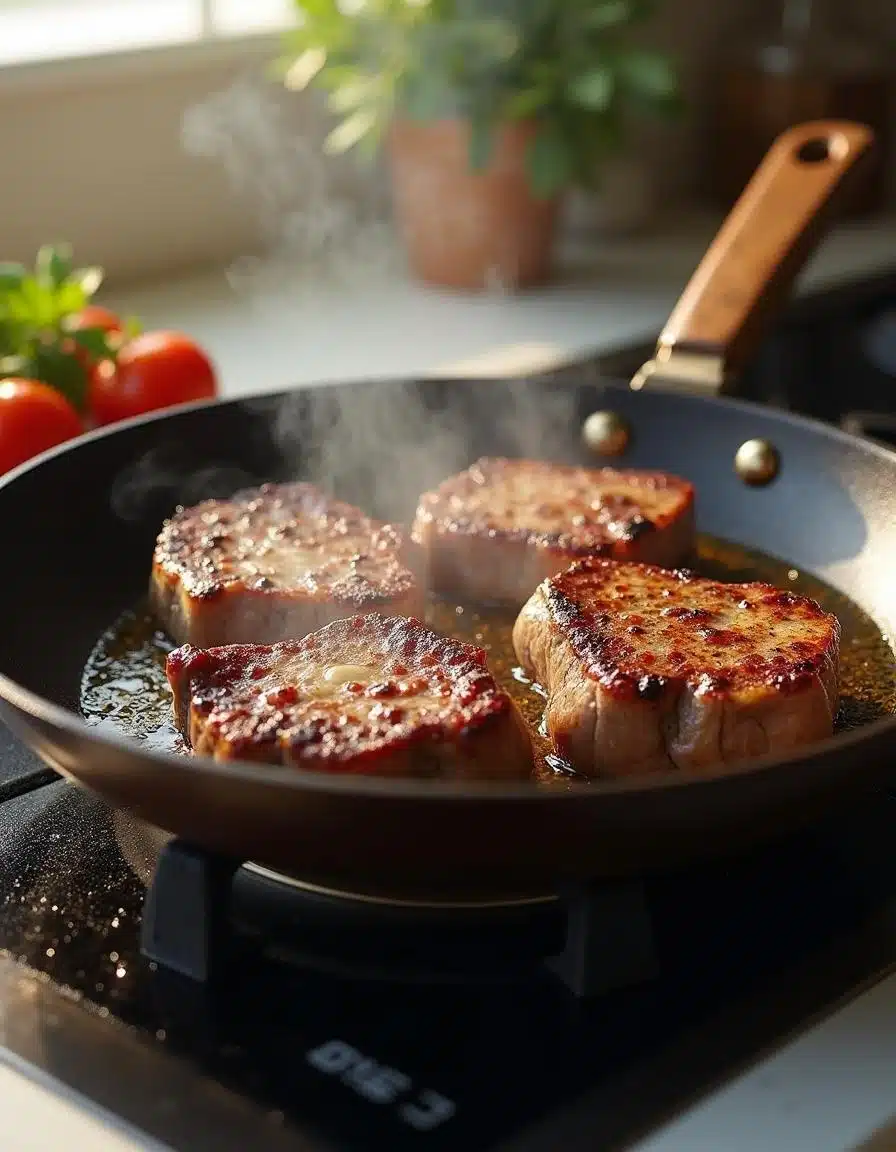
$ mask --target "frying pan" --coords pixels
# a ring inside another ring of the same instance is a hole
[[[886,779],[896,752],[896,717],[821,742],[784,761],[768,758],[716,774],[571,783],[566,788],[349,777],[165,755],[84,724],[78,712],[81,671],[98,636],[145,593],[155,535],[173,507],[263,479],[312,478],[377,515],[409,517],[417,493],[481,454],[531,455],[590,464],[601,459],[673,471],[697,485],[699,530],[786,560],[852,598],[886,632],[896,635],[896,454],[835,429],[727,396],[762,327],[806,258],[836,188],[873,145],[869,129],[845,122],[819,122],[792,129],[775,144],[693,277],[660,339],[655,359],[630,383],[550,385],[536,380],[401,381],[307,389],[252,400],[192,405],[90,435],[11,474],[0,485],[5,617],[0,640],[0,715],[53,768],[148,824],[223,855],[354,891],[507,896],[556,891],[563,883],[643,872],[735,849],[786,831]]]

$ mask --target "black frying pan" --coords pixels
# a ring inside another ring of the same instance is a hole
[[[870,132],[854,124],[819,124],[791,131],[776,145],[697,273],[660,341],[655,363],[630,385],[549,386],[533,381],[398,382],[303,390],[252,401],[193,406],[89,436],[0,482],[5,617],[0,642],[0,713],[50,765],[147,822],[210,849],[303,876],[360,889],[533,895],[574,879],[644,871],[702,853],[719,853],[791,827],[884,777],[896,752],[896,719],[888,718],[813,747],[785,762],[760,761],[716,775],[571,784],[567,789],[338,777],[164,755],[90,728],[78,717],[79,683],[86,658],[100,633],[146,590],[154,537],[172,507],[264,479],[317,478],[376,515],[408,517],[417,493],[484,452],[594,463],[594,449],[617,453],[627,466],[667,469],[697,484],[699,529],[792,562],[849,595],[890,635],[896,627],[896,454],[814,422],[712,395],[744,357],[763,303],[786,286],[808,250],[809,229],[844,174],[870,146]],[[756,438],[775,450],[752,455],[737,450]],[[588,423],[591,448],[583,441],[582,427],[596,410],[613,414]]]

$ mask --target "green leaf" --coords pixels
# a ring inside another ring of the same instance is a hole
[[[480,19],[457,28],[463,38],[471,48],[493,57],[496,62],[507,61],[519,51],[520,43],[518,31],[510,21],[499,19]]]
[[[26,269],[22,264],[11,262],[0,262],[0,294],[8,292],[11,289],[19,289],[24,279],[28,274]]]
[[[475,172],[483,171],[488,165],[491,159],[493,146],[493,132],[491,123],[483,117],[475,117],[470,121],[469,132],[468,161],[470,169]]]
[[[70,246],[66,244],[58,245],[43,245],[38,252],[36,262],[36,276],[41,283],[52,288],[56,288],[63,284],[72,273],[72,251]]]
[[[287,89],[295,91],[302,91],[309,85],[323,68],[327,60],[327,53],[325,48],[320,46],[308,48],[300,54],[298,58],[292,61],[285,70],[283,81]]]
[[[81,284],[70,280],[58,288],[55,294],[55,306],[58,320],[81,311],[86,305],[88,301],[88,296]]]
[[[65,352],[56,344],[38,344],[34,350],[27,368],[34,377],[56,388],[80,411],[84,410],[88,381],[87,373],[77,358]]]
[[[666,97],[659,99],[653,99],[648,102],[650,111],[655,115],[665,120],[670,121],[676,119],[682,112],[685,106],[685,99],[679,91],[674,91]]]
[[[443,75],[435,70],[428,70],[413,77],[406,85],[401,100],[402,109],[410,118],[420,121],[434,120],[441,116],[449,116],[456,112],[458,107],[457,94],[449,88]]]
[[[544,87],[549,88],[555,85],[563,70],[563,62],[556,58],[535,60],[531,67],[531,75]]]
[[[542,125],[528,147],[526,159],[527,171],[530,187],[535,196],[540,199],[547,199],[555,195],[570,182],[574,169],[574,165],[570,145],[555,125],[549,122]]]
[[[507,117],[513,119],[526,119],[533,116],[544,107],[551,97],[542,87],[534,87],[510,94],[505,107]]]
[[[663,54],[646,50],[633,50],[619,55],[617,62],[617,70],[621,84],[633,94],[644,99],[653,100],[664,100],[673,97],[677,90],[677,79],[675,71],[671,63]]]
[[[657,7],[657,0],[629,0],[630,10],[631,8],[630,18],[632,22],[644,22],[656,15]]]
[[[123,333],[126,340],[132,339],[141,333],[143,329],[142,325],[138,318],[133,316],[129,316],[123,319],[122,324]]]
[[[635,7],[630,0],[605,0],[605,2],[599,3],[587,14],[585,21],[590,30],[598,32],[627,23],[636,15]]]
[[[337,0],[294,0],[294,5],[297,11],[297,15],[300,21],[307,20],[312,17],[319,18],[329,15],[339,15],[339,6]]]
[[[319,86],[330,93],[345,85],[353,83],[358,75],[358,70],[350,66],[333,64],[320,73],[317,80]]]
[[[56,319],[55,299],[52,287],[45,284],[32,275],[26,275],[17,291],[7,298],[7,313],[11,319],[38,329],[53,325]]]
[[[624,127],[623,118],[619,113],[619,105],[614,103],[605,115],[594,120],[591,126],[590,140],[595,154],[595,158],[613,153],[621,149],[624,143]]]
[[[71,273],[70,281],[79,284],[88,299],[93,296],[102,284],[104,277],[103,269],[98,267],[86,267],[88,268],[79,269]]]
[[[29,376],[29,362],[26,356],[20,354],[18,355],[7,355],[0,358],[0,378],[5,378],[23,376]]]
[[[370,102],[376,93],[377,79],[369,77],[360,77],[352,80],[335,89],[328,98],[328,104],[332,111],[343,114],[349,113],[361,108]]]
[[[329,133],[324,143],[324,149],[329,154],[339,154],[347,151],[354,146],[368,133],[374,129],[377,114],[371,109],[359,109]]]
[[[614,95],[614,77],[612,71],[607,68],[596,67],[573,78],[570,82],[567,89],[570,98],[582,107],[597,111],[602,111],[609,107]]]
[[[0,265],[0,376],[20,375],[40,380],[57,389],[78,409],[84,409],[89,374],[76,350],[85,349],[93,360],[114,359],[123,336],[96,328],[74,329],[75,318],[102,282],[102,269],[92,267],[72,271],[71,250],[67,245],[45,245],[37,253],[33,274],[17,264]]]
[[[109,333],[100,328],[81,328],[70,332],[70,337],[77,345],[85,350],[96,360],[101,360],[114,358],[117,348],[118,341],[110,338]]]

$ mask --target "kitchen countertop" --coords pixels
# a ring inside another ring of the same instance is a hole
[[[583,354],[609,350],[655,337],[714,234],[716,218],[691,214],[665,229],[632,238],[582,244],[562,256],[557,282],[551,287],[514,296],[494,294],[470,296],[424,288],[402,273],[372,272],[354,279],[313,284],[297,270],[274,287],[262,287],[265,277],[255,276],[252,289],[234,288],[225,269],[107,294],[111,306],[141,318],[146,327],[174,327],[188,332],[208,349],[218,366],[223,394],[238,396],[314,382],[419,375],[497,375],[546,369]],[[842,225],[827,238],[799,281],[798,291],[803,293],[896,267],[896,217]]]
[[[896,974],[892,974],[794,1040],[703,1100],[672,1123],[636,1145],[630,1152],[754,1152],[760,1148],[767,1152],[896,1152]]]
[[[106,302],[123,312],[138,315],[147,327],[175,327],[190,333],[209,350],[218,367],[223,395],[239,396],[315,382],[411,375],[495,375],[546,369],[570,359],[654,338],[714,232],[715,220],[695,215],[655,234],[588,245],[565,257],[555,286],[519,296],[462,296],[425,289],[402,275],[372,274],[351,283],[310,284],[297,273],[274,290],[236,291],[224,269],[106,294]],[[761,1146],[771,1152],[828,1152],[891,1147],[894,1113],[893,1070],[896,1065],[896,976],[890,977],[639,1145],[639,1152],[740,1151]],[[52,1084],[42,1084],[13,1065],[0,1066],[0,1096],[14,1121],[3,1128],[6,1152],[67,1146],[73,1150],[154,1147]],[[799,282],[801,293],[896,267],[896,218],[842,226],[827,239]]]

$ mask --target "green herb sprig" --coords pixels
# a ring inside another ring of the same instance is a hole
[[[101,328],[77,326],[75,322],[78,315],[90,302],[102,283],[104,274],[99,267],[75,267],[71,247],[65,244],[42,246],[38,253],[32,270],[19,263],[0,263],[0,377],[21,376],[42,381],[58,389],[80,411],[84,410],[89,378],[87,365],[92,361],[115,360],[123,334],[107,332]],[[133,334],[134,324],[128,323],[128,335]],[[78,348],[88,355],[78,356]]]

